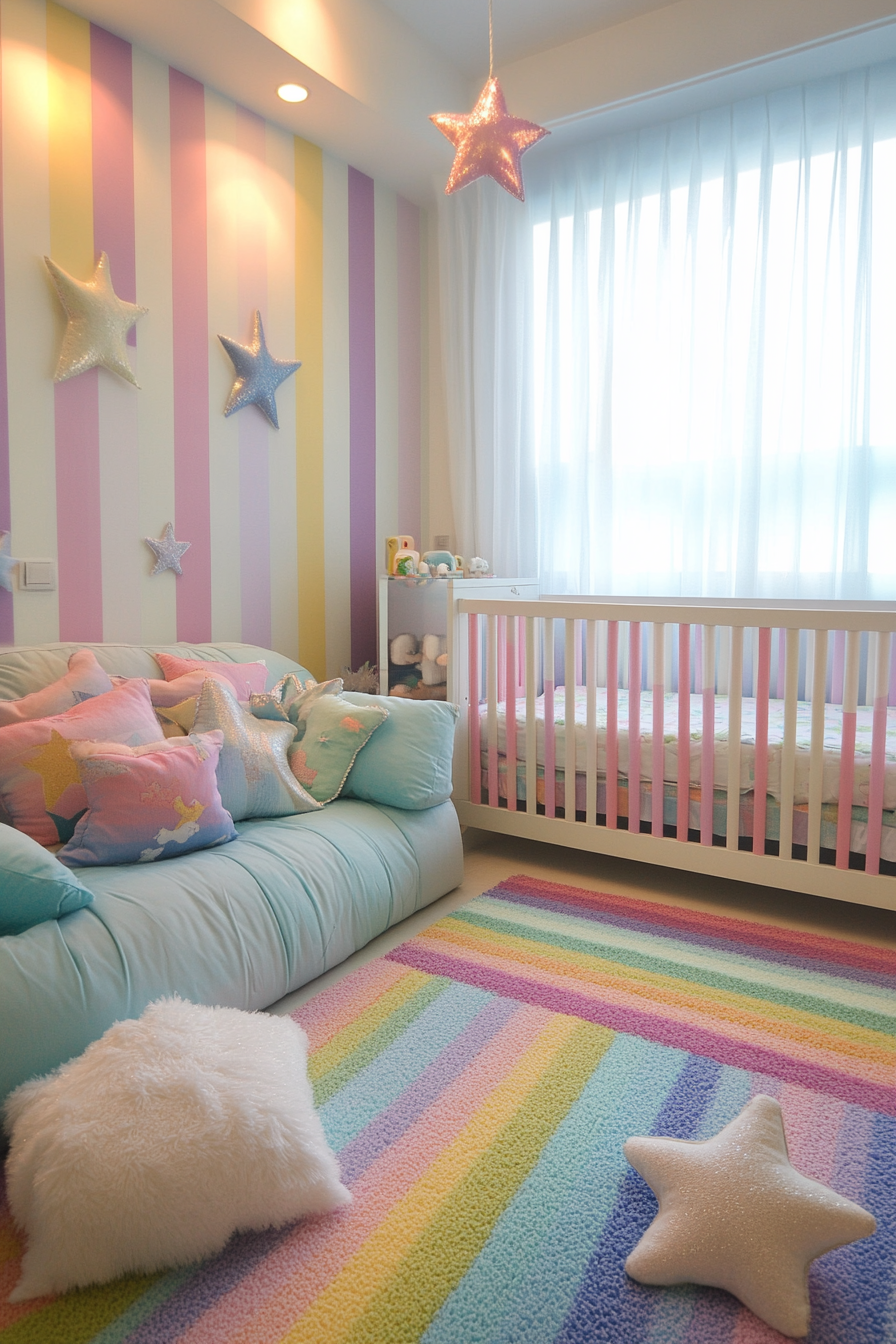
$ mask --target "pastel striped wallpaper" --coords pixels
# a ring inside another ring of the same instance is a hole
[[[0,314],[0,530],[10,530],[14,556],[58,559],[58,592],[0,594],[0,644],[65,640],[152,641],[245,639],[299,657],[320,677],[375,656],[375,598],[382,537],[397,530],[421,536],[421,217],[418,209],[379,183],[74,14],[46,0],[0,0]],[[56,385],[51,380],[65,323],[41,259],[45,253],[78,278],[89,279],[100,251],[108,252],[115,292],[150,309],[130,335],[139,391],[100,369]],[[255,406],[223,418],[233,372],[217,333],[248,342],[254,309],[260,309],[271,353],[303,365],[277,392],[280,430],[273,430]],[[179,579],[170,571],[151,578],[152,556],[142,537],[159,535],[170,520],[178,540],[191,542]]]

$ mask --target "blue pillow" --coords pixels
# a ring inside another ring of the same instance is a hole
[[[380,705],[388,711],[388,717],[358,755],[349,773],[341,795],[411,810],[419,810],[435,806],[447,800],[452,793],[452,764],[457,707],[443,701],[418,701],[396,697],[374,696],[356,692],[343,692],[343,699],[357,705]]]
[[[93,902],[93,894],[55,856],[25,833],[0,823],[0,935],[16,934],[44,921],[58,918]]]

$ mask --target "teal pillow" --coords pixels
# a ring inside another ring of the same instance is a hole
[[[337,694],[324,694],[312,702],[304,716],[303,733],[288,750],[290,766],[299,783],[319,802],[328,803],[338,796],[358,754],[369,741],[372,734],[386,722],[389,712],[378,704],[358,705]]]
[[[0,823],[0,935],[16,934],[44,921],[58,918],[93,902],[93,894],[55,856],[25,833]]]
[[[452,765],[457,707],[442,701],[418,701],[395,697],[372,696],[356,692],[343,692],[343,698],[356,706],[379,705],[388,710],[388,717],[355,761],[341,795],[411,810],[419,810],[435,806],[447,800],[452,793]]]

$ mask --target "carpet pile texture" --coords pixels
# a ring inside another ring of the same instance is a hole
[[[351,1207],[280,1230],[236,1237],[220,1255],[195,1267],[11,1306],[5,1298],[17,1279],[20,1249],[6,1209],[0,1214],[0,1344],[384,1344],[775,1344],[783,1339],[728,1295],[708,1288],[643,1288],[624,1276],[623,1262],[656,1212],[656,1199],[621,1154],[625,1138],[641,1133],[701,1140],[719,1131],[758,1091],[776,1096],[782,1105],[792,1164],[871,1210],[879,1223],[875,1236],[816,1260],[810,1273],[813,1344],[895,1344],[896,1327],[896,956],[884,949],[519,877],[510,879],[309,1001],[295,1014],[311,1040],[309,1068],[324,1129],[355,1199]]]

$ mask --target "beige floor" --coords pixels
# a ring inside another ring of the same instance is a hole
[[[503,879],[521,873],[591,889],[623,894],[654,902],[674,905],[896,948],[896,913],[888,911],[665,869],[529,841],[468,831],[465,836],[465,877],[459,888],[380,936],[336,968],[273,1005],[269,1011],[288,1014],[319,990],[331,985],[362,964],[385,953]]]

